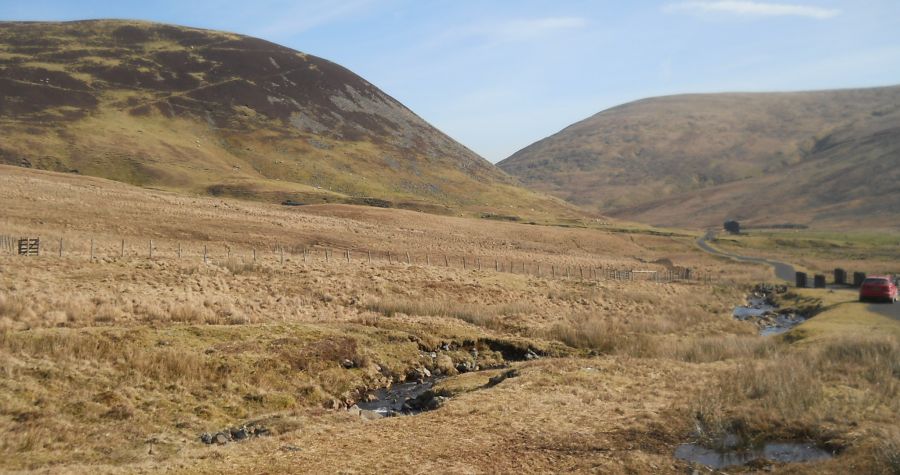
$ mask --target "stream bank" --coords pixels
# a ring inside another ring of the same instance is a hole
[[[759,335],[764,336],[778,335],[788,331],[807,320],[806,316],[793,309],[782,309],[775,302],[775,296],[786,293],[788,287],[783,285],[757,284],[747,298],[747,302],[743,305],[735,307],[732,314],[733,318],[742,321],[749,321],[757,326]]]

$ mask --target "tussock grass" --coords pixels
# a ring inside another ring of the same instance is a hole
[[[535,310],[524,303],[511,303],[496,305],[489,305],[441,300],[412,300],[400,298],[383,298],[366,303],[366,308],[389,317],[399,314],[418,316],[434,316],[455,318],[479,326],[491,329],[499,329],[504,327],[503,317],[531,312]]]
[[[240,259],[232,258],[230,259],[226,259],[222,264],[222,266],[229,270],[234,275],[239,275],[252,272],[258,272],[266,268],[251,261],[244,261]]]
[[[900,375],[896,370],[900,360],[900,347],[895,339],[874,336],[864,337],[857,336],[833,339],[819,347],[788,349],[774,353],[768,358],[742,361],[719,374],[714,381],[699,392],[690,405],[696,424],[696,436],[710,444],[729,432],[742,433],[746,439],[789,437],[800,433],[804,437],[819,438],[819,442],[835,443],[825,427],[832,427],[836,422],[844,424],[871,418],[873,413],[896,414],[900,409]],[[897,438],[887,433],[875,446],[880,467],[891,473],[897,465]]]
[[[900,474],[900,429],[893,427],[882,431],[877,435],[880,442],[876,444],[874,451],[874,457],[884,470],[881,472],[885,474],[896,475]]]

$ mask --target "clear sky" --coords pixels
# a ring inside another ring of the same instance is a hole
[[[900,84],[900,0],[711,0],[707,1],[575,0],[350,0],[140,1],[118,0],[0,0],[0,20],[67,20],[93,18],[133,18],[232,31],[263,38],[340,63],[369,80],[433,124],[491,161],[498,161],[529,144],[608,107],[644,97],[685,92],[801,90]]]

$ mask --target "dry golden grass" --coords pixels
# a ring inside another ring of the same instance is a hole
[[[158,193],[92,179],[4,169],[0,195],[16,199],[0,224],[0,235],[42,235],[50,249],[39,258],[22,258],[0,253],[0,430],[13,436],[0,438],[0,471],[218,473],[222,471],[314,472],[530,472],[679,473],[688,465],[671,457],[674,446],[689,439],[700,414],[705,432],[738,427],[756,437],[800,436],[845,449],[836,460],[794,469],[837,474],[849,463],[874,469],[889,467],[896,439],[884,436],[896,422],[897,342],[861,333],[851,339],[806,338],[797,343],[757,337],[753,325],[732,320],[730,308],[744,299],[745,288],[725,284],[629,282],[543,276],[463,268],[460,257],[539,262],[545,265],[638,268],[663,257],[731,279],[748,273],[743,267],[699,254],[689,237],[534,226],[351,207],[319,207],[296,209]],[[403,380],[412,367],[453,374],[461,361],[488,367],[511,364],[521,375],[490,386],[491,371],[450,377],[439,384],[453,398],[444,408],[417,416],[366,422],[324,407],[357,400],[363,391]],[[215,448],[199,443],[197,434],[256,420],[273,430],[272,436]],[[459,257],[455,266],[424,262],[425,253]],[[366,259],[363,248],[404,257],[400,260]],[[530,349],[544,356],[536,362],[509,361]],[[53,254],[56,237],[64,237],[65,258]],[[89,238],[94,237],[96,259],[89,263]],[[348,264],[338,249],[357,250]],[[275,242],[288,248],[283,265]],[[405,248],[420,259],[407,265]],[[322,248],[337,250],[326,261]]]

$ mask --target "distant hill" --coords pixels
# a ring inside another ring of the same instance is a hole
[[[900,227],[900,86],[882,88],[790,93],[698,94],[647,99],[609,109],[575,124],[512,155],[497,165],[537,190],[548,192],[580,206],[615,216],[661,225],[704,226],[720,224],[726,218],[738,218],[751,224],[816,223],[833,227],[863,223],[872,226]]]
[[[560,200],[522,189],[511,177],[416,116],[413,112],[362,78],[337,64],[265,41],[235,34],[144,22],[100,20],[58,23],[0,22],[0,163],[99,176],[139,185],[198,193],[291,203],[345,202],[410,208],[436,212],[488,212],[498,215],[538,214],[561,215],[580,213]]]

